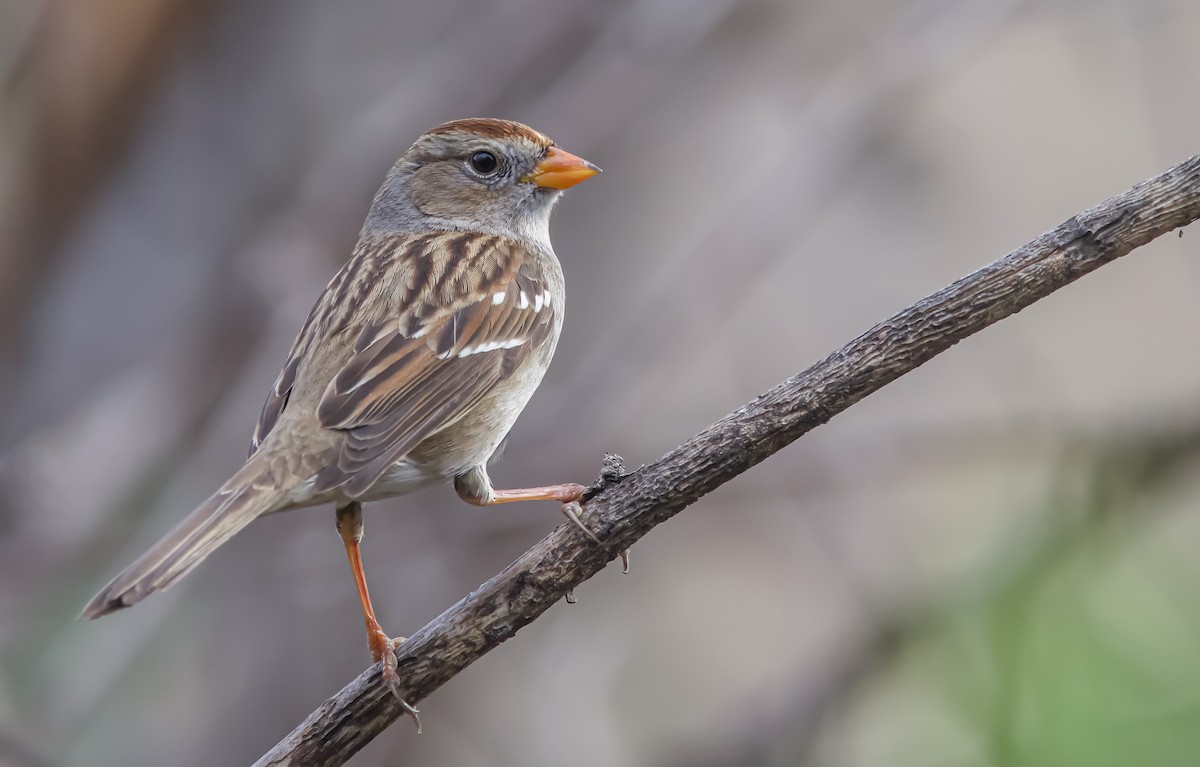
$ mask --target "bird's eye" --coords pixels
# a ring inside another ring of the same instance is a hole
[[[470,163],[473,170],[482,175],[488,175],[494,173],[499,166],[499,162],[497,158],[493,153],[486,151],[478,151],[473,154],[470,159]]]

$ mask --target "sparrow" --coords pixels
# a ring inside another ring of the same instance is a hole
[[[260,515],[332,503],[365,618],[368,645],[388,687],[399,697],[395,650],[404,637],[388,638],[377,621],[367,587],[360,548],[364,502],[406,494],[435,483],[451,483],[462,500],[480,506],[527,500],[556,500],[576,523],[585,487],[572,483],[508,490],[493,488],[487,465],[541,381],[555,350],[564,318],[564,278],[549,238],[549,218],[561,192],[597,174],[600,168],[559,148],[546,136],[520,123],[475,117],[446,123],[422,135],[389,171],[373,201],[350,259],[331,280],[303,325],[262,408],[246,463],[225,484],[89,601],[82,614],[93,619],[130,606],[186,575],[215,549]]]

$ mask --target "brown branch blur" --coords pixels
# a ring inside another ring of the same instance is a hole
[[[214,0],[122,0],[116,3],[74,3],[55,0],[39,4],[38,16],[11,73],[0,85],[0,126],[9,131],[17,160],[0,169],[0,290],[0,355],[7,353],[19,331],[27,303],[39,294],[36,288],[59,256],[59,245],[89,201],[92,192],[137,127],[139,114],[168,70],[174,46],[183,41]]]
[[[566,522],[505,569],[409,638],[398,661],[408,701],[415,703],[522,628],[662,522],[849,407],[962,340],[1040,300],[1065,285],[1155,239],[1200,218],[1200,156],[1196,156],[1072,218],[1024,246],[888,318],[805,371],[789,379],[724,418],[653,463],[600,490],[586,505],[585,521],[605,543],[598,547]],[[255,764],[259,765],[342,764],[404,712],[380,681],[378,666],[370,668],[325,703]]]

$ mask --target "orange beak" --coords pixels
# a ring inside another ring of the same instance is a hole
[[[551,147],[542,161],[531,172],[520,180],[530,182],[539,186],[562,190],[569,188],[601,172],[600,168],[585,160],[556,147]]]

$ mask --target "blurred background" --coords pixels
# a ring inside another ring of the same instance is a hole
[[[310,304],[345,257],[383,173],[421,132],[449,118],[488,115],[524,120],[607,171],[565,197],[553,234],[568,279],[569,313],[558,357],[492,473],[502,487],[593,479],[607,450],[638,467],[890,314],[1089,207],[1200,150],[1200,6],[1188,0],[671,0],[444,2],[281,0],[7,0],[0,8],[0,766],[249,764],[368,664],[360,611],[330,508],[261,519],[174,589],[98,623],[74,620],[85,600],[240,466],[262,401]],[[636,546],[629,576],[611,568],[422,703],[426,734],[401,720],[351,764],[555,765],[1179,765],[1200,752],[1200,354],[1200,231],[1155,242],[944,354],[691,508]],[[562,520],[551,504],[477,510],[440,488],[368,508],[365,558],[378,612],[389,632],[410,634],[508,563]]]

